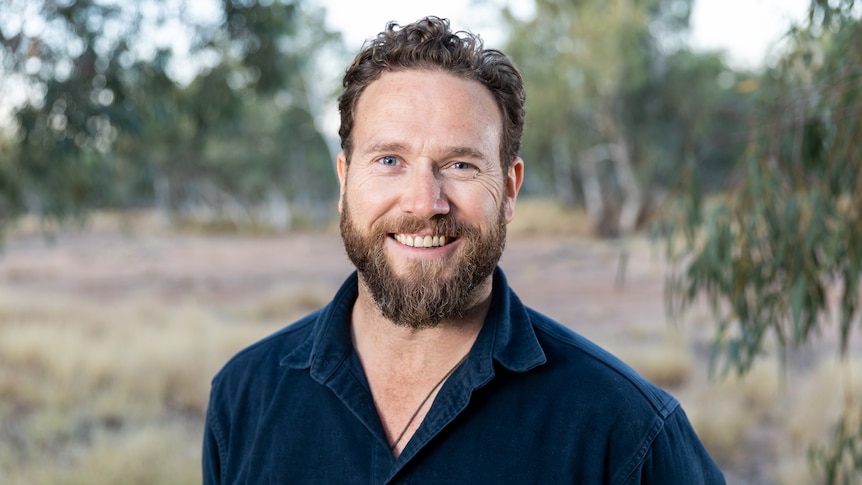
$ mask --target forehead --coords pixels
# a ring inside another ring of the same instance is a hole
[[[356,144],[391,141],[386,139],[394,137],[409,138],[398,142],[409,141],[464,142],[471,139],[478,144],[492,142],[494,150],[498,149],[502,128],[502,119],[498,106],[490,91],[477,81],[461,78],[445,72],[430,70],[409,70],[384,73],[367,87],[358,100],[356,108],[355,140]]]

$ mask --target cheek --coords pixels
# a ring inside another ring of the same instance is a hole
[[[484,189],[465,191],[451,197],[465,222],[469,221],[472,224],[482,227],[488,227],[496,225],[503,199],[500,191],[491,191]]]
[[[357,220],[374,219],[387,211],[392,205],[396,197],[397,192],[390,187],[386,187],[379,183],[375,183],[372,179],[358,177],[351,179],[345,188],[342,197],[342,202],[347,199],[353,217]]]
[[[470,206],[477,212],[496,217],[505,198],[505,189],[503,183],[499,180],[489,178],[479,182],[478,186],[472,189]]]

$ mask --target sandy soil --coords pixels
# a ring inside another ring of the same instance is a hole
[[[338,235],[330,232],[304,233],[259,237],[214,236],[141,233],[124,234],[113,230],[67,231],[51,242],[35,232],[20,235],[8,241],[0,257],[0,289],[8,292],[48,296],[52,295],[82,298],[108,304],[117,299],[145,296],[172,301],[191,298],[204,303],[233,302],[253,298],[273,288],[316,288],[333,293],[352,269]],[[516,235],[510,238],[501,265],[512,285],[525,303],[576,329],[590,334],[592,326],[613,327],[625,326],[634,320],[664,323],[663,295],[664,265],[659,256],[660,250],[640,241],[630,245],[632,254],[626,266],[624,287],[619,288],[616,282],[620,261],[620,247],[588,240],[557,236],[532,238]]]

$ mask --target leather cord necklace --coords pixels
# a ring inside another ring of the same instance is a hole
[[[416,409],[398,436],[390,447],[390,450],[394,450],[405,434],[412,423],[418,415],[420,411],[433,394],[455,371],[459,366],[465,362],[469,354],[469,353],[462,357],[431,389]]]

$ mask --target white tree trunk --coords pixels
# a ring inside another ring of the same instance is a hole
[[[582,153],[580,163],[580,168],[587,212],[594,224],[598,226],[602,221],[605,207],[598,167],[602,162],[607,161],[611,162],[623,192],[623,199],[617,226],[621,235],[628,235],[634,232],[642,203],[641,191],[633,170],[627,148],[624,143],[608,143],[596,145]]]

